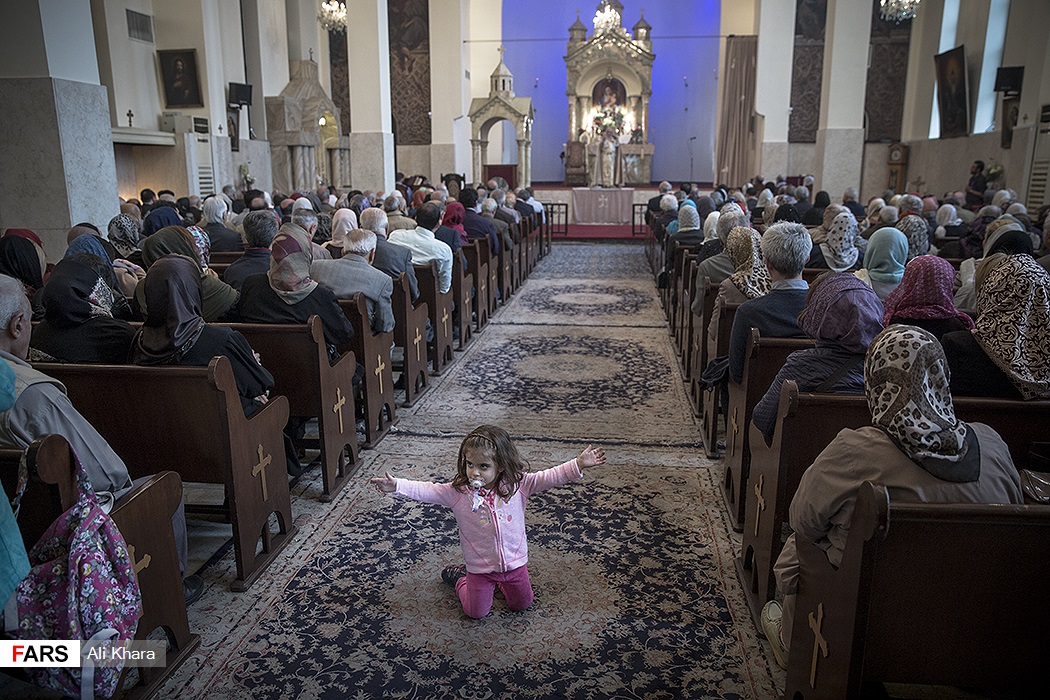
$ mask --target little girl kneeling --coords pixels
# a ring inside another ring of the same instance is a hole
[[[394,478],[390,474],[370,480],[379,491],[401,495],[418,501],[443,505],[452,509],[457,521],[465,564],[446,567],[442,572],[443,581],[454,586],[466,615],[475,619],[484,617],[490,612],[495,588],[499,587],[509,608],[516,611],[525,610],[532,604],[534,596],[526,565],[528,561],[524,519],[525,499],[531,494],[580,479],[583,470],[605,463],[604,449],[589,446],[576,458],[559,466],[535,473],[527,472],[527,464],[514,447],[507,432],[499,427],[482,425],[466,436],[459,450],[457,474],[453,482],[439,484]]]

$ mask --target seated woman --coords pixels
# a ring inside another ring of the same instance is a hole
[[[97,235],[84,234],[73,240],[69,245],[65,253],[66,257],[76,254],[86,254],[93,255],[99,258],[105,263],[109,271],[104,278],[108,285],[118,292],[122,297],[131,297],[137,285],[145,276],[145,270],[129,261],[120,259],[112,260]]]
[[[1021,504],[1023,500],[1019,477],[1006,444],[992,428],[980,423],[963,423],[954,416],[947,361],[934,336],[917,327],[892,326],[875,337],[867,354],[864,370],[867,403],[872,416],[872,426],[842,430],[804,473],[790,506],[789,521],[794,533],[789,536],[774,567],[778,593],[783,596],[783,605],[771,600],[762,611],[762,627],[781,666],[786,667],[799,574],[796,538],[804,538],[824,549],[832,566],[840,565],[859,488],[866,480],[886,485],[893,501],[916,502]]]
[[[906,266],[909,246],[906,236],[899,230],[891,226],[885,226],[874,233],[869,240],[864,256],[863,269],[856,271],[856,276],[871,286],[880,300],[885,300],[901,281]]]
[[[814,198],[813,206],[804,214],[800,223],[806,226],[819,226],[823,219],[825,210],[831,203],[830,197],[827,192],[822,190],[817,192]]]
[[[957,307],[967,309],[976,309],[976,270],[983,260],[996,254],[1032,256],[1034,251],[1030,237],[1022,224],[1009,215],[1004,215],[987,225],[982,245],[982,257],[964,259],[960,265],[955,281],[956,289],[954,299]]]
[[[941,257],[950,258],[960,258],[965,257],[962,253],[962,245],[960,241],[968,232],[968,227],[958,215],[957,208],[953,204],[947,203],[938,208],[935,216],[936,228],[934,232],[934,242],[940,247],[938,253]]]
[[[915,258],[907,264],[901,282],[888,296],[884,302],[883,324],[887,327],[893,324],[900,324],[920,327],[940,339],[945,333],[970,330],[975,326],[970,316],[958,310],[953,301],[952,290],[955,271],[951,264],[942,258],[930,255],[923,255]]]
[[[755,230],[744,227],[736,227],[731,230],[727,239],[726,247],[735,269],[732,275],[721,282],[715,302],[716,310],[721,300],[726,304],[741,304],[751,299],[755,299],[769,292],[771,281],[760,249],[761,237]],[[717,324],[713,318],[707,328],[708,357],[714,359],[717,353]]]
[[[824,273],[811,287],[799,324],[804,332],[816,341],[814,348],[795,351],[790,355],[765,394],[753,410],[753,421],[768,439],[772,439],[783,382],[789,379],[795,380],[800,391],[807,391],[860,394],[864,391],[864,383],[862,363],[869,344],[882,328],[883,306],[872,289],[850,273]]]
[[[0,274],[4,274],[18,280],[23,284],[27,297],[31,300],[42,287],[46,268],[46,258],[39,240],[34,233],[25,229],[8,229],[0,240]]]
[[[109,240],[122,258],[130,261],[130,256],[134,256],[141,260],[141,245],[143,241],[141,230],[141,220],[132,214],[122,213],[110,220],[108,227]],[[121,205],[122,212],[129,205]]]
[[[838,272],[850,271],[859,268],[862,258],[856,243],[859,235],[859,229],[853,214],[844,208],[832,221],[828,227],[824,240],[820,242],[814,241],[810,259],[807,263],[806,268],[829,269]]]
[[[113,269],[97,255],[75,253],[66,257],[55,266],[43,288],[41,299],[44,309],[43,321],[33,329],[31,339],[31,356],[34,361],[53,361],[79,363],[123,364],[128,361],[135,330],[125,319],[130,315],[128,303],[103,276]]]
[[[338,259],[342,257],[346,234],[350,231],[354,230],[358,228],[358,216],[350,209],[342,208],[335,211],[332,218],[331,240],[321,245],[329,252],[333,259]]]
[[[155,262],[165,256],[173,254],[187,257],[196,264],[201,281],[202,295],[202,315],[207,322],[214,322],[233,312],[239,294],[233,287],[221,281],[211,268],[202,268],[199,261],[200,254],[194,236],[183,226],[170,226],[161,229],[147,238],[143,244],[143,261],[147,268],[147,280],[149,270]],[[144,316],[148,315],[148,302],[144,294],[145,281],[140,281],[135,290],[134,298],[140,313]]]
[[[143,285],[149,312],[132,345],[131,359],[134,364],[155,365],[208,366],[214,356],[223,355],[230,359],[245,416],[250,416],[268,401],[268,393],[274,382],[271,374],[262,366],[244,337],[238,332],[226,327],[209,325],[203,317],[203,289],[199,266],[194,259],[179,255],[166,255],[153,263]]]
[[[975,330],[946,333],[941,340],[952,376],[951,389],[955,395],[1032,399],[1050,399],[1050,346],[1046,330],[1050,327],[1050,274],[1029,255],[992,254],[977,268],[977,320]]]
[[[929,229],[924,219],[920,216],[913,214],[908,214],[900,219],[894,226],[908,238],[909,248],[907,259],[909,261],[914,258],[928,253],[930,249]]]
[[[849,212],[848,208],[839,204],[829,204],[823,211],[822,220],[818,226],[808,229],[814,245],[826,242],[828,233],[836,216],[844,212]]]

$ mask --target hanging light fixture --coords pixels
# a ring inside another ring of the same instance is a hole
[[[880,0],[881,18],[886,21],[892,21],[898,23],[915,17],[921,0]]]
[[[327,0],[322,2],[318,13],[317,18],[323,29],[330,32],[341,33],[345,31],[347,22],[347,9],[344,3],[337,0]]]

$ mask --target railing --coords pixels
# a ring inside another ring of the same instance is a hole
[[[646,221],[647,203],[634,203],[632,209],[632,236],[645,236],[648,232],[648,225]]]
[[[547,232],[552,235],[558,235],[567,236],[568,218],[568,203],[543,203],[545,211]]]

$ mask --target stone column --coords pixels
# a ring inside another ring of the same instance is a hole
[[[5,4],[4,22],[0,26],[0,103],[10,107],[0,111],[0,228],[31,228],[42,238],[48,258],[59,260],[66,247],[66,233],[73,224],[88,220],[105,232],[109,220],[119,212],[118,191],[107,90],[100,82],[89,0],[30,0]],[[40,206],[41,192],[47,192],[48,206]]]
[[[526,140],[522,138],[517,140],[518,150],[518,176],[515,188],[519,188],[524,187],[527,179],[527,170],[528,164],[526,154]]]
[[[464,40],[469,38],[469,20],[466,0],[429,0],[430,49],[431,63],[430,79],[431,91],[431,144],[430,149],[431,181],[436,182],[442,173],[461,172],[466,169],[457,166],[467,161],[467,147],[469,136],[469,122],[470,82],[465,75],[469,68],[468,43]]]
[[[770,179],[777,174],[789,175],[789,148],[788,139],[794,42],[794,32],[787,29],[795,26],[796,0],[758,0],[758,41],[756,71],[755,111],[764,117],[764,142],[759,146],[757,170]],[[870,16],[871,10],[869,6],[864,13]],[[868,45],[869,39],[865,37],[864,46]]]
[[[348,42],[348,54],[352,131],[349,136],[353,157],[351,162],[352,184],[355,188],[389,191],[394,190],[394,142],[391,125],[391,113],[388,24],[386,0],[348,0],[347,5],[348,14],[353,20],[353,40]]]
[[[482,176],[482,141],[479,139],[471,139],[472,153],[472,171],[471,182],[479,182]]]
[[[531,187],[531,139],[526,141],[525,158],[526,165],[524,171],[524,187]]]
[[[817,134],[815,168],[816,182],[814,188],[839,193],[849,186],[860,187],[863,167],[864,143],[864,108],[872,13],[870,0],[838,0],[829,4],[827,16],[820,118]]]

